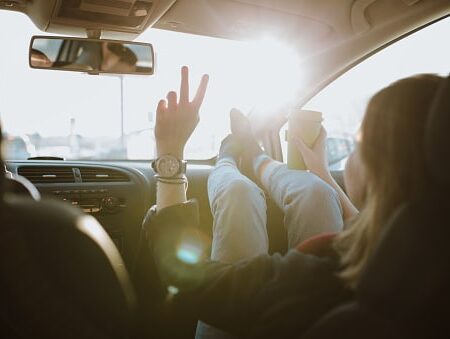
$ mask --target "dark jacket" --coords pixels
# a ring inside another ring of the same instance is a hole
[[[196,243],[195,234],[198,229],[198,209],[195,201],[166,208],[146,219],[145,226],[151,250],[161,283],[177,293],[165,299],[170,301],[171,307],[187,314],[194,315],[199,319],[214,326],[243,337],[297,337],[313,324],[319,318],[333,307],[351,298],[351,293],[345,289],[336,274],[337,266],[337,258],[322,258],[292,250],[283,256],[278,254],[261,256],[234,264],[225,264],[204,260],[194,263],[187,263],[180,260],[179,250],[183,242]]]

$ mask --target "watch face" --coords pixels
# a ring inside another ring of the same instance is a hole
[[[164,177],[172,177],[178,174],[180,169],[180,164],[178,160],[174,157],[169,155],[166,155],[159,158],[156,164],[156,169],[158,174]]]

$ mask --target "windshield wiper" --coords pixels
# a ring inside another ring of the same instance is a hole
[[[53,160],[64,161],[65,159],[61,157],[53,156],[37,156],[33,157],[28,157],[27,160]]]

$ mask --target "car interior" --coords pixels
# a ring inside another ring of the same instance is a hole
[[[12,79],[7,72],[9,54],[0,53],[0,116],[2,120],[4,161],[1,165],[0,207],[1,217],[0,254],[1,286],[0,335],[5,338],[39,337],[56,338],[195,337],[196,320],[186,314],[177,316],[163,333],[152,333],[152,324],[142,318],[146,303],[145,278],[133,272],[139,260],[142,223],[148,210],[156,201],[156,181],[150,164],[152,156],[122,158],[114,155],[83,157],[61,155],[49,148],[22,156],[7,154],[17,140],[37,150],[36,135],[14,136],[14,120],[3,112],[15,105],[8,105],[8,82],[25,81],[23,73]],[[295,107],[310,108],[318,101],[320,109],[333,110],[335,101],[326,96],[339,81],[346,82],[346,74],[364,64],[374,73],[392,73],[392,81],[403,63],[419,64],[417,57],[425,65],[416,72],[440,72],[444,77],[450,74],[450,49],[445,33],[450,33],[450,0],[277,0],[115,0],[0,0],[0,14],[26,17],[43,38],[63,39],[61,50],[75,48],[77,59],[88,49],[83,42],[68,44],[66,39],[86,38],[106,44],[97,48],[108,48],[107,42],[122,41],[122,51],[133,50],[135,42],[151,47],[150,58],[132,70],[102,67],[68,66],[74,59],[63,59],[60,51],[58,69],[44,61],[34,66],[32,36],[27,41],[17,40],[30,54],[20,56],[33,71],[52,80],[52,74],[76,72],[77,86],[83,87],[94,77],[113,78],[109,73],[120,74],[121,94],[128,76],[163,77],[164,58],[160,56],[157,43],[142,38],[148,32],[161,32],[185,39],[198,36],[231,43],[253,41],[261,37],[261,32],[270,32],[300,56],[297,66],[301,71],[301,79],[296,79]],[[392,219],[356,293],[355,300],[332,311],[314,325],[305,338],[358,337],[437,337],[450,331],[443,307],[450,301],[448,264],[450,260],[446,244],[450,222],[447,210],[448,162],[442,161],[447,157],[450,108],[450,77],[435,97],[427,127],[427,166],[435,181],[423,201],[402,207]],[[213,222],[207,194],[207,178],[214,166],[223,132],[214,141],[200,140],[201,145],[212,144],[210,152],[187,159],[188,196],[199,202],[201,232],[210,235]],[[444,40],[433,40],[439,50],[411,55],[403,54],[394,68],[385,64],[370,65],[370,58],[438,25],[442,28]],[[266,122],[259,135],[266,153],[276,160],[287,162],[284,136],[289,116],[278,112],[276,117],[253,117],[255,126]],[[268,201],[267,226],[271,253],[285,253],[287,249],[287,233],[278,226],[283,223],[283,213],[273,202]],[[357,133],[357,122],[350,130],[335,136],[338,161],[330,165],[335,179],[343,186],[343,168],[348,152],[349,135]],[[52,121],[37,110],[29,113],[34,124],[53,125]],[[0,38],[15,34],[20,27],[7,26],[0,15]],[[80,101],[93,100],[79,93],[63,108],[68,111]],[[122,140],[142,142],[141,134],[123,134],[123,105],[122,101]],[[434,282],[426,292],[421,289],[427,281],[417,280],[418,273]],[[108,129],[108,121],[92,121],[98,130]],[[80,138],[71,134],[67,139],[71,149]],[[358,85],[372,80],[358,73]],[[412,310],[421,310],[422,319],[414,319]],[[216,120],[227,128],[228,115]],[[260,81],[269,70],[259,68]],[[433,57],[442,58],[441,69],[432,68],[439,64]],[[267,68],[279,69],[275,59]],[[15,46],[1,47],[13,54]],[[113,93],[100,99],[114,101]],[[336,100],[346,95],[337,89]],[[26,101],[29,94],[24,90],[20,95]],[[346,115],[345,106],[336,113]],[[184,51],[174,48],[182,59]],[[427,254],[419,257],[417,247]],[[206,130],[213,118],[206,118]],[[278,123],[266,124],[270,119],[276,119]],[[89,114],[96,115],[97,105]]]

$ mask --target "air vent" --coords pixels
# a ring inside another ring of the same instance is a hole
[[[120,171],[108,168],[91,168],[88,167],[84,168],[80,168],[81,177],[83,182],[126,182],[130,180],[127,175]]]
[[[56,166],[52,167],[48,166],[23,166],[18,168],[18,174],[25,177],[33,183],[74,183],[75,181],[73,171],[71,167]]]

